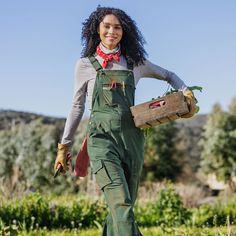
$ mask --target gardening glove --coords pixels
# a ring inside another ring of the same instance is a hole
[[[181,118],[189,118],[193,116],[197,111],[196,100],[192,91],[188,89],[187,89],[183,91],[183,95],[185,96],[189,110],[189,112],[183,115],[181,115]]]
[[[69,146],[65,144],[60,144],[59,142],[58,146],[57,155],[54,166],[54,170],[56,171],[58,167],[58,165],[61,165],[62,167],[62,172],[65,172],[69,170],[69,161],[71,157],[71,155],[69,151]]]

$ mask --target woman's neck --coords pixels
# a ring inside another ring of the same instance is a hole
[[[115,53],[120,50],[120,45],[119,45],[113,49],[109,49],[102,44],[102,42],[100,42],[100,47],[103,52],[107,54],[110,54]]]

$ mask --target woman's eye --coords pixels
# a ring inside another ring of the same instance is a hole
[[[118,30],[119,28],[119,30],[123,27],[119,26],[115,26],[103,24],[105,25],[103,26],[107,29],[112,28],[113,26],[113,28]]]

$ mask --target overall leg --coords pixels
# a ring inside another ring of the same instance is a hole
[[[125,131],[122,136],[123,142],[126,146],[123,160],[122,160],[124,164],[124,167],[123,167],[127,182],[129,190],[133,204],[135,203],[137,196],[138,188],[141,175],[143,166],[144,158],[144,138],[143,131],[142,131],[134,126],[133,121],[131,121],[129,125],[129,123],[125,123],[124,128]]]
[[[109,161],[101,160],[100,163],[102,164],[98,164],[97,161],[91,163],[93,164],[102,166],[95,174],[98,183],[103,192],[110,211],[111,216],[108,216],[106,224],[106,235],[104,231],[104,235],[111,236],[124,236],[122,235],[131,236],[138,236],[141,234],[136,234],[137,231],[134,218],[133,207],[133,203],[130,195],[128,186],[124,172],[122,168],[119,164]]]
[[[128,187],[128,191],[127,193],[128,195],[129,193],[132,206],[132,211],[134,206],[134,205],[137,195],[138,188],[140,177],[142,166],[142,164],[140,163],[138,164],[139,166],[140,171],[136,172],[132,171],[132,167],[131,170],[130,170],[127,165],[123,163],[122,166],[123,172],[124,170],[125,180],[126,182]],[[109,213],[106,219],[106,221],[104,225],[102,236],[111,235],[115,235],[114,230],[112,217],[111,213]],[[108,186],[104,188],[105,194],[106,196],[107,194],[107,193],[112,196],[109,198],[113,199],[118,198],[119,200],[124,198],[118,194],[114,197],[113,198],[112,194],[109,194],[109,192],[113,192],[112,188],[110,191],[110,185],[108,185]],[[138,228],[138,226],[135,221],[133,231],[133,235],[142,236]],[[120,182],[122,182],[122,180],[120,181],[117,179]]]
[[[128,132],[132,134],[132,138],[127,139],[128,135],[128,133],[126,133],[124,137],[123,135],[124,143],[125,143],[127,148],[125,152],[125,157],[123,166],[124,172],[128,186],[133,206],[134,206],[137,196],[139,184],[143,166],[144,156],[144,137],[143,132],[139,129],[133,127],[132,132],[128,129],[124,129]],[[141,236],[142,235],[139,230],[137,224],[135,224],[136,228],[136,234]],[[132,124],[128,126],[132,128]]]

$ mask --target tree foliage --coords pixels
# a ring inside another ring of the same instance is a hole
[[[209,115],[206,123],[205,127],[202,140],[201,138],[200,145],[202,146],[202,150],[201,159],[202,157],[201,165],[201,169],[206,173],[214,173],[218,179],[228,181],[232,179],[232,177],[236,176],[236,111],[236,99],[233,99],[229,107],[229,112],[223,112],[221,108],[218,104],[215,105],[212,111]]]
[[[161,180],[166,178],[169,179],[174,179],[180,171],[180,167],[175,159],[175,155],[176,151],[175,144],[177,132],[178,130],[174,122],[161,125],[154,128],[152,133],[147,137],[145,145],[145,152],[144,165],[143,178],[147,180]]]

